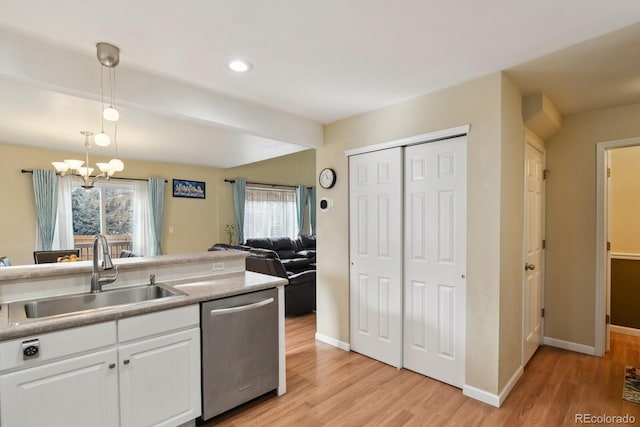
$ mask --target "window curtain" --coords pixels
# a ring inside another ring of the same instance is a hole
[[[58,197],[58,178],[55,171],[51,170],[33,169],[33,183],[35,200],[37,224],[37,239],[36,250],[51,250],[52,248],[56,224]]]
[[[245,206],[246,180],[236,179],[233,185],[233,189],[234,211],[237,236],[237,244],[243,244],[245,239],[244,234]]]
[[[310,222],[310,234],[315,236],[317,232],[316,227],[316,187],[314,186],[309,189],[309,200]]]
[[[164,205],[165,183],[163,178],[148,178],[147,182],[148,188],[148,199],[152,246],[149,255],[161,255],[161,241],[164,212]]]
[[[305,210],[307,195],[307,187],[303,185],[298,185],[296,188],[296,215],[298,231],[298,236],[302,235],[303,231],[304,223]]]
[[[282,189],[250,187],[246,189],[244,229],[244,238],[269,237],[288,237],[294,239],[297,237],[296,202],[296,191],[292,189]]]
[[[132,241],[132,251],[142,255],[151,255],[153,244],[152,239],[151,216],[149,208],[149,204],[148,185],[146,181],[136,181],[134,185],[133,214]]]
[[[73,249],[75,246],[73,226],[72,203],[73,179],[70,175],[63,177],[59,177],[58,192],[58,197],[57,218],[55,235],[52,247],[54,249]]]

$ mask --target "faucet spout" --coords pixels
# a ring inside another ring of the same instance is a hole
[[[101,271],[98,262],[98,253],[99,255],[98,247],[101,243],[103,254],[102,271],[114,269],[114,267],[108,249],[108,243],[106,238],[103,234],[99,234],[94,237],[93,246],[93,256],[91,282],[91,293],[102,292],[102,286],[115,282],[118,276],[118,271],[116,266],[115,271],[116,269],[115,275],[103,277],[101,277]]]

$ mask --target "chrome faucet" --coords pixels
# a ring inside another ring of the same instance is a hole
[[[118,276],[118,270],[115,266],[115,275],[106,277],[100,277],[100,270],[98,264],[98,244],[100,243],[102,246],[103,255],[102,270],[110,270],[114,268],[108,249],[108,245],[105,235],[99,234],[95,236],[93,243],[93,268],[91,278],[91,293],[97,293],[102,291],[102,286],[115,282]]]

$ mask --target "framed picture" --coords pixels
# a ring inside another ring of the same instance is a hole
[[[173,179],[173,197],[180,197],[201,199],[205,199],[205,182],[186,180],[177,179]]]

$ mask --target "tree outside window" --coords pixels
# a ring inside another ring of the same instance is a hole
[[[92,249],[93,237],[97,234],[105,234],[109,243],[111,256],[118,257],[123,249],[132,250],[132,233],[134,186],[128,183],[110,183],[101,183],[90,189],[85,189],[79,186],[73,189],[72,196],[72,208],[73,226],[75,247],[81,250],[82,259],[92,259]]]

